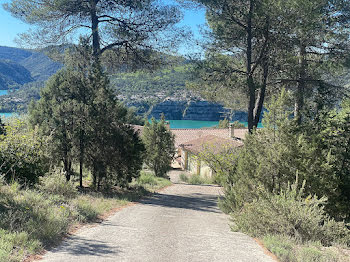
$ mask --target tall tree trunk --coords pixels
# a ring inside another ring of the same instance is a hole
[[[258,96],[256,100],[254,111],[254,127],[257,128],[259,122],[263,107],[265,96],[267,83],[267,79],[269,74],[269,59],[266,50],[268,50],[269,34],[269,29],[270,25],[269,21],[269,17],[267,17],[266,20],[266,25],[264,30],[265,42],[267,43],[263,48],[262,52],[266,53],[262,56],[262,59],[263,75],[263,79],[262,84],[259,90]]]
[[[294,114],[295,118],[295,120],[299,126],[302,122],[302,112],[304,105],[304,94],[305,88],[306,72],[307,68],[306,53],[306,45],[303,43],[301,43],[299,53],[299,75],[296,93]]]
[[[97,186],[97,169],[94,163],[93,165],[93,169],[92,173],[93,177],[93,186],[95,190]]]
[[[249,100],[248,107],[248,129],[250,133],[252,133],[254,126],[254,116],[255,94],[255,86],[252,73],[252,37],[253,39],[252,30],[252,21],[254,6],[254,0],[251,0],[250,3],[248,18],[247,23],[247,48],[246,52],[247,62],[247,69],[246,67],[247,73],[247,83]]]
[[[91,22],[92,38],[92,42],[93,56],[95,60],[97,60],[101,50],[100,47],[99,27],[99,21],[98,19],[96,5],[97,7],[98,0],[90,0],[90,10]]]
[[[71,176],[69,158],[69,152],[68,145],[67,136],[66,132],[63,132],[63,136],[64,140],[63,145],[63,159],[64,169],[67,183],[69,181],[70,181]]]
[[[80,156],[79,163],[79,184],[82,189],[83,186],[83,166],[84,158],[83,154],[84,154],[82,151]]]
[[[254,111],[254,124],[253,122],[254,128],[257,128],[258,124],[259,123],[262,110],[265,96],[266,90],[266,81],[264,78],[264,82],[262,86],[260,87],[259,92],[257,97],[255,106]]]
[[[251,75],[247,80],[249,94],[248,113],[248,127],[249,133],[252,133],[254,128],[254,117],[255,99],[255,87],[254,83],[253,78]]]
[[[79,147],[80,151],[79,164],[80,165],[79,170],[79,180],[80,186],[82,189],[83,185],[83,173],[84,155],[85,151],[84,142],[85,141],[84,136],[84,132],[82,129],[80,132],[80,143]]]
[[[71,176],[72,171],[71,173],[72,164],[71,162],[68,158],[67,156],[64,160],[64,171],[66,172],[65,177],[66,175],[66,179],[67,183],[69,180],[70,182]]]

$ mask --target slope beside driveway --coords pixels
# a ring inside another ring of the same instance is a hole
[[[116,213],[98,226],[90,228],[83,228],[56,248],[47,253],[41,261],[48,262],[58,261],[67,262],[80,262],[129,261],[134,262],[138,261],[161,262],[179,261],[202,262],[206,261],[263,262],[272,262],[276,260],[265,254],[262,248],[251,238],[241,233],[231,232],[229,225],[229,218],[220,211],[217,206],[217,199],[220,194],[220,188],[216,186],[198,186],[178,183],[151,197],[143,200],[138,204],[127,207]]]

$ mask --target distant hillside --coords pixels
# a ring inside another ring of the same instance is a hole
[[[18,88],[24,84],[36,81],[45,81],[59,69],[61,68],[61,64],[53,61],[43,53],[36,51],[32,50],[28,50],[17,48],[0,46],[0,89]]]
[[[0,59],[3,60],[9,60],[18,63],[22,61],[32,55],[32,52],[28,50],[17,48],[2,46],[0,46]]]
[[[62,65],[58,63],[53,61],[43,53],[33,52],[32,55],[26,58],[19,63],[30,71],[32,77],[37,81],[44,81],[57,72],[62,66]]]
[[[153,72],[138,71],[134,73],[120,73],[110,76],[110,82],[117,92],[122,100],[126,102],[139,102],[147,100],[153,100],[157,101],[162,100],[167,97],[171,97],[186,98],[185,94],[187,93],[186,87],[186,83],[190,78],[188,65],[179,64],[181,65],[171,66],[157,70]]]
[[[8,60],[0,60],[0,89],[12,89],[21,87],[21,85],[28,83],[33,81],[33,79],[30,72],[26,68],[19,64]]]
[[[151,72],[148,70],[141,70],[134,72],[121,72],[122,69],[112,74],[113,70],[106,70],[109,74],[111,86],[115,89],[119,99],[129,106],[135,106],[137,114],[159,117],[160,113],[166,115],[167,119],[218,120],[227,116],[230,113],[220,105],[203,101],[199,96],[186,89],[186,82],[192,80],[190,71],[192,65],[183,58],[172,56],[164,56],[167,64],[158,69]],[[15,83],[21,86],[19,90],[10,93],[9,95],[0,97],[0,111],[5,112],[26,112],[29,102],[40,98],[39,92],[44,85],[45,81],[62,66],[58,63],[54,62],[43,53],[15,48],[0,47],[0,59],[9,59],[7,60],[1,60],[6,65],[0,67],[0,89],[4,89],[13,87]],[[64,48],[56,48],[52,47],[46,49],[51,55],[56,53],[62,54]]]

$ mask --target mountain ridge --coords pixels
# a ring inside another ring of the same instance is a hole
[[[60,63],[56,62],[51,59],[44,53],[39,50],[31,50],[12,47],[0,46],[0,89],[4,90],[9,89],[19,89],[22,85],[37,81],[45,81],[58,70],[63,66]]]

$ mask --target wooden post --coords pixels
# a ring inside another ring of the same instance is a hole
[[[197,159],[197,175],[200,175],[201,164],[201,160]]]
[[[188,168],[188,152],[184,150],[184,169],[187,170]]]

